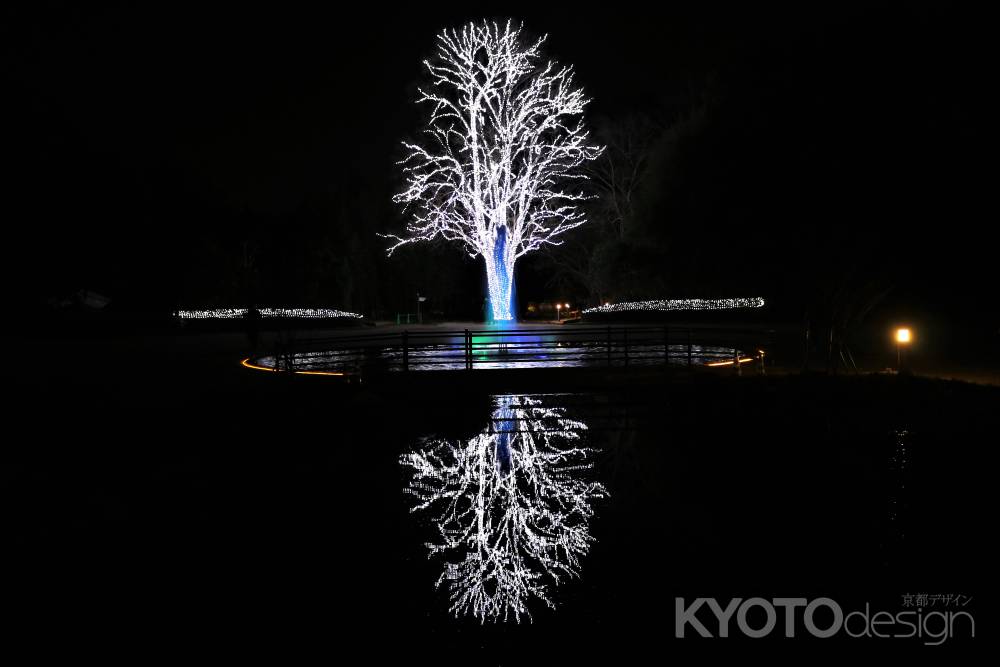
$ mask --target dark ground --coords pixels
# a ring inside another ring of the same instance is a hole
[[[281,656],[314,645],[326,654],[408,655],[410,660],[479,661],[508,664],[553,657],[637,656],[655,650],[665,657],[696,645],[673,640],[673,597],[830,596],[844,606],[898,608],[902,593],[960,593],[983,599],[992,521],[987,461],[1000,389],[909,377],[743,376],[651,373],[609,379],[594,397],[597,413],[614,415],[620,428],[593,435],[602,452],[596,473],[612,496],[598,505],[592,529],[598,543],[584,561],[582,578],[559,586],[556,612],[537,607],[533,624],[486,624],[449,616],[445,597],[432,588],[441,564],[426,559],[427,528],[409,511],[398,456],[428,434],[467,438],[483,429],[490,412],[489,391],[450,380],[427,387],[348,385],[322,377],[286,377],[239,367],[244,340],[235,334],[73,344],[55,339],[24,348],[6,377],[19,385],[11,400],[3,470],[4,541],[10,558],[7,605],[17,618],[7,631],[47,651],[162,647],[163,651]],[[906,430],[907,464],[898,466],[896,431]]]

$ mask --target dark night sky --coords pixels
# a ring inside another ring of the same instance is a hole
[[[861,164],[872,199],[856,199],[858,221],[844,233],[869,232],[883,240],[905,235],[900,245],[913,260],[904,266],[931,302],[988,294],[995,282],[987,269],[986,221],[979,208],[987,185],[981,146],[980,101],[991,80],[981,76],[986,42],[977,38],[976,18],[932,9],[692,10],[689,4],[623,6],[519,11],[508,3],[501,10],[396,12],[383,4],[364,17],[327,2],[322,8],[177,5],[95,8],[52,5],[5,11],[4,68],[7,117],[5,151],[13,176],[7,179],[6,248],[21,260],[6,267],[11,281],[33,297],[89,285],[118,294],[148,292],[166,300],[192,238],[218,230],[240,214],[282,217],[317,192],[349,193],[370,203],[377,228],[398,221],[388,200],[399,181],[394,165],[399,140],[416,131],[421,116],[411,100],[437,31],[475,17],[510,15],[523,20],[530,32],[549,33],[548,52],[560,61],[574,64],[592,102],[590,115],[614,117],[642,110],[669,122],[710,80],[725,79],[789,129],[773,139],[776,149],[814,141],[821,177]],[[822,138],[837,145],[842,137],[873,148],[869,155],[828,156]],[[938,191],[931,202],[920,202],[931,183]],[[792,236],[801,231],[790,226],[771,233]]]

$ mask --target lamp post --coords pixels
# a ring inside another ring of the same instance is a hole
[[[557,310],[557,321],[561,321],[561,312],[562,306],[561,302],[556,304]]]
[[[422,296],[417,291],[417,312],[418,324],[422,324],[422,320],[421,303],[426,301],[426,297]]]
[[[901,372],[902,369],[901,362],[902,347],[911,343],[912,339],[912,335],[909,328],[902,327],[897,329],[895,333],[895,337],[897,353],[897,373]]]

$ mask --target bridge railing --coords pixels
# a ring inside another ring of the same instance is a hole
[[[290,370],[334,370],[349,371],[372,370],[400,371],[552,367],[571,366],[618,366],[664,364],[700,365],[711,364],[738,364],[757,359],[770,344],[773,332],[765,329],[686,326],[562,326],[557,328],[432,330],[408,330],[316,339],[279,346],[270,358],[275,367]]]

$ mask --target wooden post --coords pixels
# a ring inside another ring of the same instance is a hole
[[[468,371],[472,369],[471,335],[468,329],[464,329],[464,342],[465,362],[465,366]]]
[[[404,371],[408,371],[408,331],[404,330],[402,334],[402,362]]]
[[[608,325],[607,330],[607,360],[609,367],[612,363],[612,340],[611,327],[612,326]]]
[[[669,364],[669,330],[667,326],[664,326],[663,338],[664,344],[664,360],[665,364]]]

